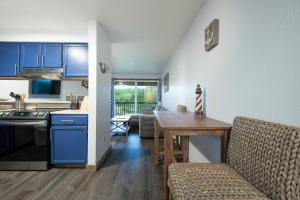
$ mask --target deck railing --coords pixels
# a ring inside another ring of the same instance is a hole
[[[135,113],[135,102],[116,102],[115,107],[115,115],[120,115],[133,114],[137,113],[137,114],[141,113],[144,109],[154,109],[157,104],[157,102],[151,102],[153,103],[145,102],[137,102],[137,110]]]

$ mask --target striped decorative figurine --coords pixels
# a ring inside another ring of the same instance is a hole
[[[196,99],[195,114],[194,112],[195,116],[197,116],[203,117],[203,111],[202,96],[202,91],[200,85],[198,84],[196,88],[196,92],[195,90],[196,95]]]

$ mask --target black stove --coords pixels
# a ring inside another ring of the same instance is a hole
[[[0,170],[46,170],[49,168],[50,154],[50,110],[44,109],[36,109],[34,110],[12,110],[0,111]]]

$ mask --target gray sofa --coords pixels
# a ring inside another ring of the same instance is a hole
[[[155,117],[152,109],[145,109],[139,117],[139,134],[141,138],[154,138],[155,126]],[[157,111],[165,111],[167,110],[163,107],[158,105],[154,110]]]

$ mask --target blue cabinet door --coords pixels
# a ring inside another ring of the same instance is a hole
[[[44,43],[46,44],[42,44],[42,51],[41,60],[41,64],[43,68],[62,68],[63,66],[63,60],[62,62],[63,53],[62,55],[63,49],[62,44],[48,43]]]
[[[41,44],[39,43],[23,43],[22,45],[21,43],[20,60],[20,68],[39,68],[42,66],[40,65],[41,59]]]
[[[64,47],[64,76],[67,77],[87,77],[88,75],[88,45],[86,44],[65,44]]]
[[[19,68],[19,44],[17,43],[0,43],[0,76],[3,77],[12,77],[17,76]]]
[[[53,126],[51,129],[51,160],[52,164],[87,164],[87,126]]]

